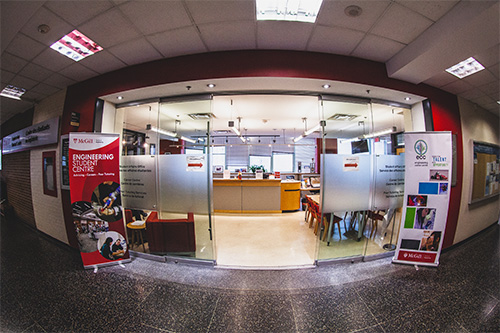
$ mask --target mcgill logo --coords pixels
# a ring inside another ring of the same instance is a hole
[[[86,144],[93,143],[93,139],[85,139],[73,138],[74,143]]]

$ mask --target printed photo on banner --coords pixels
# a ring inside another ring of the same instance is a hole
[[[441,231],[433,231],[429,236],[422,238],[420,249],[422,251],[438,251],[439,246],[441,238]]]
[[[417,209],[414,226],[414,229],[417,229],[432,230],[434,226],[434,224],[436,213],[436,209],[434,208],[420,208],[418,209]]]
[[[119,221],[122,217],[121,205],[120,186],[119,184],[113,181],[104,181],[97,186],[94,190],[91,197],[92,207],[96,215],[100,218],[106,221],[111,222]]]
[[[448,188],[449,184],[447,183],[440,183],[439,186],[439,192],[440,196],[442,194],[448,194]]]
[[[80,201],[72,204],[73,217],[73,221],[77,238],[81,252],[86,253],[90,253],[96,251],[98,239],[106,232],[109,231],[109,223],[96,217],[90,202]]]
[[[415,206],[426,207],[427,205],[427,195],[408,195],[407,207],[408,206]]]
[[[450,179],[448,177],[449,171],[447,170],[439,170],[431,169],[430,171],[430,175],[429,180],[438,180],[438,181],[446,180]]]
[[[420,240],[410,239],[402,239],[401,241],[400,248],[402,249],[415,250],[419,250],[420,244]]]
[[[102,234],[97,243],[97,248],[99,252],[105,259],[112,260],[120,259],[124,256],[127,249],[125,238],[120,234],[113,231]]]

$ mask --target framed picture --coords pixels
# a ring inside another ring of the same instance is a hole
[[[57,197],[56,174],[56,162],[55,164],[56,158],[56,151],[50,151],[48,152],[42,152],[42,159],[43,167],[42,165],[43,175],[43,182],[44,194],[52,196]]]

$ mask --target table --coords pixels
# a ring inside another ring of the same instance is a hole
[[[145,220],[143,223],[139,224],[137,222],[133,222],[127,223],[127,228],[131,229],[132,231],[132,240],[130,244],[130,248],[132,248],[135,244],[135,239],[137,235],[136,236],[137,232],[139,235],[137,241],[139,241],[139,238],[143,247],[144,253],[146,252],[143,239],[142,232],[146,227],[146,225]]]

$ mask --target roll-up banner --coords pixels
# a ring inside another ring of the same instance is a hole
[[[452,138],[450,132],[421,132],[417,133],[405,133],[405,190],[403,210],[398,241],[393,262],[418,265],[435,266],[439,265],[439,258],[444,237],[449,205],[450,182],[452,161]]]
[[[94,268],[101,265],[107,265],[130,260],[127,245],[126,232],[120,194],[119,153],[119,146],[120,142],[118,134],[87,133],[69,133],[69,168],[70,188],[74,225],[78,240],[84,268]]]

